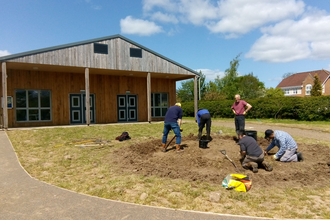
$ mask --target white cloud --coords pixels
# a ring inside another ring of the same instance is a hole
[[[265,27],[261,29],[263,36],[257,40],[246,55],[247,58],[252,58],[257,61],[276,62],[288,62],[303,59],[325,59],[330,58],[330,28],[324,28],[330,25],[330,16],[325,14],[323,11],[317,11],[313,10],[313,13],[307,12],[306,15],[302,16],[300,20],[285,20],[272,26]]]
[[[145,20],[139,19],[135,19],[130,16],[128,16],[124,19],[122,19],[120,20],[121,32],[125,34],[135,34],[143,36],[150,36],[150,35],[158,33],[163,32],[162,27],[157,25],[153,22]]]
[[[2,56],[6,56],[12,54],[10,53],[6,50],[0,50],[0,58]]]
[[[279,78],[273,78],[267,80],[270,82],[280,82],[284,79],[281,77],[277,77]]]
[[[90,5],[92,9],[97,10],[101,10],[102,8],[102,6],[94,4],[92,0],[85,0],[86,3]]]
[[[221,71],[218,69],[213,70],[209,69],[196,69],[195,71],[199,72],[200,70],[205,76],[206,80],[212,80],[216,79],[216,78],[218,75],[221,79],[225,74],[225,72]]]
[[[207,26],[210,31],[216,33],[225,33],[234,34],[238,35],[247,33],[252,30],[260,27],[266,24],[272,22],[276,22],[288,18],[293,18],[303,13],[305,4],[301,1],[289,0],[267,0],[269,1],[261,0],[255,0],[251,1],[241,0],[225,0],[218,2],[219,13],[219,17],[218,21],[210,21]]]
[[[153,20],[155,20],[160,21],[166,23],[172,23],[177,24],[179,22],[177,18],[173,15],[169,14],[165,14],[161,12],[157,12],[155,13],[151,16],[152,21]]]
[[[248,1],[244,0],[222,0],[217,2],[210,0],[143,0],[143,9],[146,16],[151,16],[152,19],[157,19],[160,14],[177,18],[184,23],[191,23],[195,25],[203,25],[209,29],[212,33],[223,33],[227,35],[227,38],[230,38],[239,36],[268,23],[280,21],[289,18],[294,18],[303,13],[305,5],[302,0],[252,0]]]

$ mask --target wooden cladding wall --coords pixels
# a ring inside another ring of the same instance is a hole
[[[15,101],[15,89],[47,90],[51,90],[52,102],[52,122],[32,122],[24,123],[15,121],[15,108],[8,110],[8,127],[14,127],[37,126],[64,125],[70,124],[70,117],[69,94],[72,93],[79,94],[81,90],[85,90],[85,78],[84,74],[70,73],[46,72],[36,71],[14,70],[8,70],[8,96],[13,96]],[[117,122],[117,95],[124,94],[128,91],[132,94],[137,95],[138,101],[138,121],[147,121],[147,79],[143,77],[113,76],[109,75],[96,75],[90,74],[90,93],[95,95],[96,119],[96,123],[113,123]],[[165,79],[155,79],[151,78],[151,92],[161,92],[168,93],[170,105],[175,104],[176,85],[175,80]]]
[[[93,43],[76,46],[71,47],[22,57],[10,60],[9,61],[15,62],[30,63],[56,65],[65,66],[84,67],[104,69],[122,70],[129,71],[135,71],[164,73],[194,75],[194,73],[182,67],[145,50],[142,49],[142,58],[138,58],[130,57],[130,47],[137,48],[136,46],[120,38],[114,38],[106,41],[94,42],[108,45],[108,54],[104,54],[94,53]]]

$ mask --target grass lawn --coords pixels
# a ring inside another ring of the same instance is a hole
[[[247,193],[225,190],[221,184],[212,184],[200,181],[191,182],[178,179],[162,178],[155,176],[140,176],[133,173],[120,173],[114,164],[109,161],[109,155],[113,154],[115,150],[136,143],[143,143],[155,138],[161,142],[163,123],[142,123],[137,124],[94,125],[87,127],[60,127],[24,130],[14,129],[7,132],[22,165],[30,175],[38,179],[57,186],[82,193],[109,199],[148,205],[167,207],[171,208],[252,216],[282,218],[330,218],[330,210],[326,204],[330,204],[330,185],[315,189],[311,187],[278,189],[253,191]],[[306,122],[292,123],[288,120],[274,121],[262,119],[262,123],[279,123],[279,125],[307,127],[311,129],[324,129],[328,131],[329,122],[310,123]],[[192,122],[193,118],[188,118],[182,126],[184,130],[182,135],[186,136],[192,133],[197,134],[197,125]],[[128,131],[132,139],[124,142],[113,141],[124,131]],[[212,126],[213,131],[223,130],[223,134],[234,135],[233,129],[220,126]],[[210,192],[220,192],[220,202],[209,202]],[[96,140],[105,144],[103,145],[86,147],[84,144]],[[148,193],[147,199],[139,199],[142,193]],[[218,119],[222,120],[233,120],[231,119]]]

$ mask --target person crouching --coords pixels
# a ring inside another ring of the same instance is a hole
[[[242,164],[243,168],[247,169],[251,169],[254,173],[258,173],[258,166],[261,165],[265,168],[266,171],[272,171],[273,169],[271,165],[268,162],[264,161],[264,153],[260,146],[258,145],[256,141],[253,137],[247,136],[244,130],[240,130],[236,133],[238,134],[240,149],[240,153],[242,158]]]

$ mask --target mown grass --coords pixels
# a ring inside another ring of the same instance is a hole
[[[10,130],[8,134],[22,165],[33,177],[57,186],[78,192],[104,198],[147,205],[161,206],[170,208],[243,215],[282,218],[329,218],[330,214],[328,206],[330,191],[329,187],[313,189],[309,188],[293,188],[252,191],[245,193],[225,190],[220,183],[214,184],[199,181],[191,182],[178,179],[161,178],[156,176],[141,176],[130,173],[122,174],[109,160],[109,156],[118,148],[136,143],[142,143],[154,138],[161,140],[163,123],[145,124],[96,125],[87,127],[59,127],[44,129],[20,130]],[[90,139],[112,140],[108,144],[101,147],[87,147],[83,148],[78,144],[73,143]],[[197,124],[192,122],[187,122],[182,125],[183,130],[183,137],[192,133],[197,134]],[[128,131],[132,139],[128,141],[120,142],[112,141],[124,131]],[[214,132],[221,130],[224,134],[235,135],[233,129],[220,126],[211,126]],[[209,202],[209,196],[211,192],[219,192],[221,197],[219,202]],[[148,197],[144,200],[139,199],[142,193],[147,193]]]

